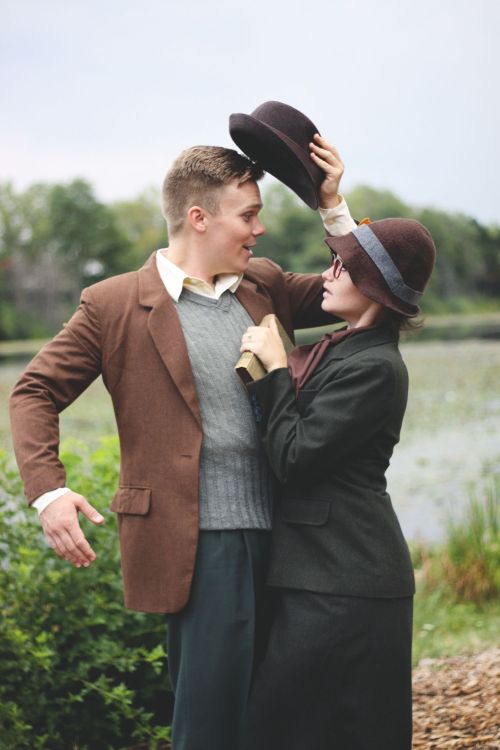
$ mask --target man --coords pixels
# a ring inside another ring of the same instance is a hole
[[[233,150],[215,147],[194,147],[182,153],[167,174],[162,191],[163,210],[169,229],[169,247],[154,253],[140,270],[105,280],[83,291],[79,308],[63,329],[30,363],[15,386],[11,399],[13,441],[28,500],[38,508],[44,533],[55,552],[78,567],[90,565],[96,557],[78,525],[78,511],[97,524],[105,520],[86,499],[65,487],[65,471],[58,457],[58,413],[74,401],[100,373],[113,401],[121,447],[120,485],[110,508],[118,514],[126,606],[138,611],[167,613],[169,668],[176,699],[173,726],[174,750],[235,750],[253,668],[271,520],[271,478],[261,450],[250,405],[234,371],[243,331],[274,311],[291,337],[295,328],[324,324],[330,318],[321,311],[322,277],[285,273],[271,261],[252,258],[253,250],[264,228],[258,216],[262,205],[257,182],[263,174],[258,166]],[[337,192],[343,166],[335,151],[319,135],[310,151],[327,175],[321,190],[321,202],[343,233],[353,227],[346,207]]]

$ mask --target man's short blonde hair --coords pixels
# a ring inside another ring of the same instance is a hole
[[[187,212],[191,206],[198,205],[213,214],[218,213],[220,192],[225,185],[237,180],[239,185],[248,181],[258,181],[264,174],[262,168],[235,150],[214,146],[196,146],[185,150],[178,156],[167,173],[163,183],[161,199],[162,211],[167,223],[170,236],[178,234],[184,225]]]

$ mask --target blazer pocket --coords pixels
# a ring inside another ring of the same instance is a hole
[[[152,492],[151,488],[141,487],[120,487],[114,496],[110,508],[111,511],[119,513],[138,515],[145,515],[150,511],[151,496]]]
[[[291,524],[298,524],[318,526],[325,525],[328,519],[330,510],[330,501],[326,500],[286,500],[282,502],[281,513],[282,520]]]

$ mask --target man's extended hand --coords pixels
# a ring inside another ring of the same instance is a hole
[[[95,524],[100,524],[104,522],[104,518],[96,509],[92,507],[82,495],[69,491],[49,504],[40,514],[40,521],[46,537],[50,545],[58,555],[72,563],[78,568],[82,566],[87,567],[96,559],[96,555],[86,539],[79,525],[78,516],[79,511]]]
[[[344,170],[344,165],[337,150],[323,137],[318,134],[314,134],[314,141],[310,143],[310,155],[313,160],[325,173],[325,178],[320,187],[319,195],[321,208],[331,208],[335,207],[340,203],[339,186]]]

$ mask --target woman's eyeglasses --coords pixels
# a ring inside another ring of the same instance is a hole
[[[346,267],[343,264],[341,258],[337,254],[332,252],[332,270],[334,279],[338,279],[341,273],[347,271]]]

